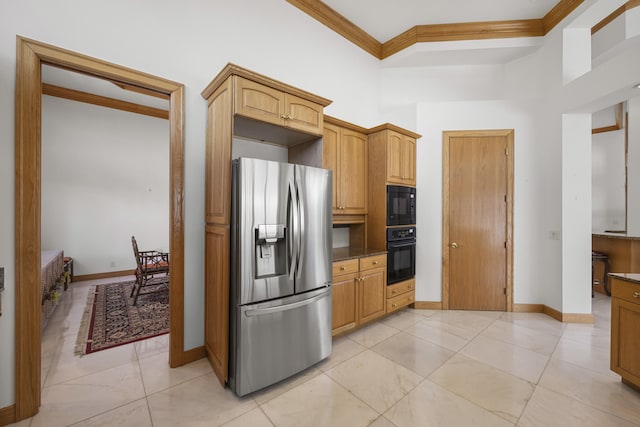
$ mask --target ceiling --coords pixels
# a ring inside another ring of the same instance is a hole
[[[543,18],[560,0],[393,0],[324,0],[324,3],[382,43],[387,41],[409,29],[415,26],[424,25],[492,21],[535,19]]]
[[[285,0],[382,61],[383,66],[401,67],[446,65],[503,64],[533,52],[543,43],[541,38],[585,0],[396,0],[392,2],[387,0]]]

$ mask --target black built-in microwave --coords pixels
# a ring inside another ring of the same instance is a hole
[[[387,226],[406,225],[411,225],[416,224],[416,189],[413,187],[387,185]]]

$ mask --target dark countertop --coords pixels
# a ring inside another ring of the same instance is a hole
[[[332,253],[332,257],[334,262],[363,257],[368,256],[379,255],[387,253],[386,249],[365,248],[347,247],[342,247],[338,248],[333,248]]]
[[[609,276],[612,277],[630,282],[633,282],[637,284],[640,284],[640,273],[609,273]]]
[[[626,233],[604,232],[600,233],[592,233],[592,236],[616,239],[635,240],[640,240],[640,236],[637,236],[629,235]]]

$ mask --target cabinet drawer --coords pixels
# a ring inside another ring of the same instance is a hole
[[[636,304],[640,304],[640,285],[621,280],[615,278],[611,280],[612,288],[612,297],[619,298]]]
[[[358,273],[358,259],[351,259],[349,260],[339,261],[333,263],[333,276],[336,276],[353,273]]]
[[[414,291],[415,287],[415,279],[410,279],[410,280],[387,286],[386,297],[387,299],[392,298],[410,291]]]
[[[415,302],[415,291],[410,291],[393,298],[387,299],[387,313],[391,313],[404,307]]]
[[[359,266],[360,270],[367,270],[375,268],[383,267],[387,265],[387,255],[386,254],[382,255],[379,255],[361,258],[359,262],[360,262]]]

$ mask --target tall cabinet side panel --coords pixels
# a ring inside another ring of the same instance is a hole
[[[387,212],[386,201],[387,152],[387,131],[382,131],[368,135],[368,187],[369,197],[368,201],[369,205],[368,225],[367,229],[368,235],[368,246],[378,248],[386,248],[386,216]]]
[[[231,79],[227,79],[209,98],[207,134],[206,135],[206,185],[205,210],[206,222],[210,224],[222,224],[229,225],[230,221],[231,158],[233,117],[232,112],[232,90]]]
[[[221,384],[225,384],[228,378],[229,336],[229,275],[231,180],[231,150],[233,122],[232,109],[232,87],[230,77],[208,98],[208,123],[206,137],[205,218],[206,222],[205,237],[205,346],[210,363]]]

